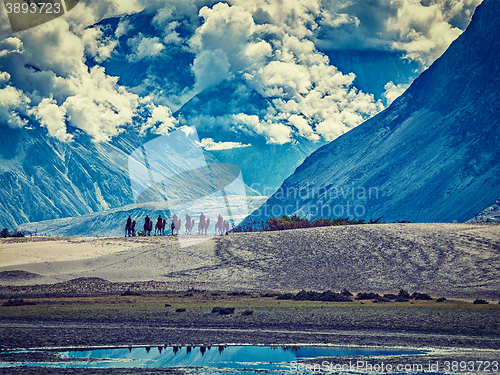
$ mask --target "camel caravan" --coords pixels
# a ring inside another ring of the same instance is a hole
[[[144,236],[151,236],[153,232],[155,235],[165,235],[165,232],[167,221],[159,215],[154,226],[154,232],[153,231],[153,221],[146,215],[142,231],[136,231],[136,221],[132,220],[131,216],[128,217],[125,228],[125,237]],[[215,227],[215,235],[229,234],[230,226],[229,221],[224,220],[222,216],[219,213]],[[198,231],[198,235],[207,235],[207,232],[210,225],[210,218],[206,218],[204,214],[201,212],[197,226]],[[171,235],[179,235],[183,223],[181,219],[174,214],[170,225]],[[193,234],[193,230],[196,224],[195,219],[186,214],[184,224],[184,234],[189,235]]]

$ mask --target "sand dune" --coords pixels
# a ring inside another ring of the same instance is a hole
[[[321,290],[346,288],[354,292],[361,291],[394,292],[400,289],[430,293],[435,296],[500,299],[500,224],[384,224],[331,227],[260,233],[243,233],[211,238],[203,243],[181,249],[175,236],[140,238],[47,238],[1,239],[0,244],[0,285],[19,285],[55,283],[81,277],[98,277],[111,281],[147,281],[152,280],[166,282],[174,289],[193,287],[206,289],[295,291],[303,289]],[[39,274],[39,279],[1,277],[3,271],[21,270]]]

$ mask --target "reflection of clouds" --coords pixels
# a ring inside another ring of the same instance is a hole
[[[62,352],[63,356],[69,358],[84,358],[111,359],[115,361],[98,367],[129,367],[138,366],[150,368],[182,366],[196,367],[201,366],[216,368],[259,370],[291,370],[291,361],[324,357],[362,356],[421,354],[427,351],[417,350],[387,349],[359,348],[320,347],[281,347],[228,345],[230,346],[182,347],[157,347],[122,349],[107,349],[83,351]]]
[[[270,362],[287,362],[297,359],[292,351],[276,348],[257,346],[228,346],[190,347],[162,347],[161,351],[156,347],[145,348],[119,349],[106,349],[86,351],[73,351],[60,353],[67,358],[81,358],[109,360],[113,360],[109,362],[96,362],[99,367],[144,367],[149,368],[183,366],[195,367],[200,366],[223,368],[276,369],[281,368],[281,366]],[[88,367],[92,367],[91,362]]]

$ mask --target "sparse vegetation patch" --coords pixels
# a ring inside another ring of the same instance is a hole
[[[475,304],[489,304],[489,302],[483,299],[477,299],[472,303]]]
[[[295,214],[290,215],[284,215],[279,218],[275,217],[271,217],[265,221],[258,222],[256,221],[235,227],[232,231],[237,232],[271,231],[277,231],[295,229],[346,225],[369,224],[379,224],[386,223],[382,221],[382,217],[375,219],[371,218],[368,220],[358,219],[346,217],[347,218],[317,218],[310,220],[300,217]],[[402,220],[397,223],[410,223],[410,221]]]
[[[19,299],[13,298],[15,299],[10,299],[2,304],[2,306],[10,307],[13,306],[21,306],[32,305],[36,305],[36,303],[31,301],[27,301],[23,299]]]
[[[214,314],[223,315],[229,315],[234,314],[235,308],[233,307],[214,307],[212,310],[213,315]]]
[[[339,293],[333,292],[329,290],[322,292],[318,292],[301,290],[298,294],[293,297],[293,300],[298,301],[313,301],[336,302],[352,302],[352,300],[344,295]]]

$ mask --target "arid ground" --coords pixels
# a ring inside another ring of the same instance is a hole
[[[0,240],[0,285],[50,284],[82,277],[96,277],[115,282],[154,281],[166,282],[170,290],[185,290],[191,288],[211,290],[274,291],[322,290],[347,288],[352,291],[394,292],[402,288],[442,296],[466,299],[485,298],[500,300],[500,224],[382,224],[329,227],[258,233],[239,233],[215,237],[197,245],[181,248],[175,236],[120,238],[48,238],[40,237]],[[11,270],[21,270],[36,274],[25,277],[8,277]]]
[[[231,343],[285,345],[315,344],[389,346],[431,348],[433,352],[414,360],[498,360],[500,345],[500,279],[500,226],[493,224],[382,224],[332,227],[274,232],[234,234],[212,238],[200,244],[180,249],[176,237],[126,238],[43,238],[5,239],[0,241],[0,303],[22,298],[36,304],[21,306],[0,306],[0,360],[18,361],[14,354],[5,354],[8,349],[45,347],[214,345]],[[340,291],[345,288],[352,292],[398,293],[399,289],[430,294],[434,299],[430,301],[419,301],[376,303],[370,300],[335,302],[278,300],[274,294],[304,290]],[[177,370],[98,370],[37,368],[35,373],[66,374],[80,373],[105,374],[176,373]],[[0,374],[33,373],[33,368],[0,369]],[[211,312],[218,307],[235,307],[234,314],[222,315]],[[488,300],[488,304],[476,305],[471,302],[477,299]],[[38,360],[51,359],[51,353],[44,353]],[[436,297],[446,297],[446,302],[436,302]]]

